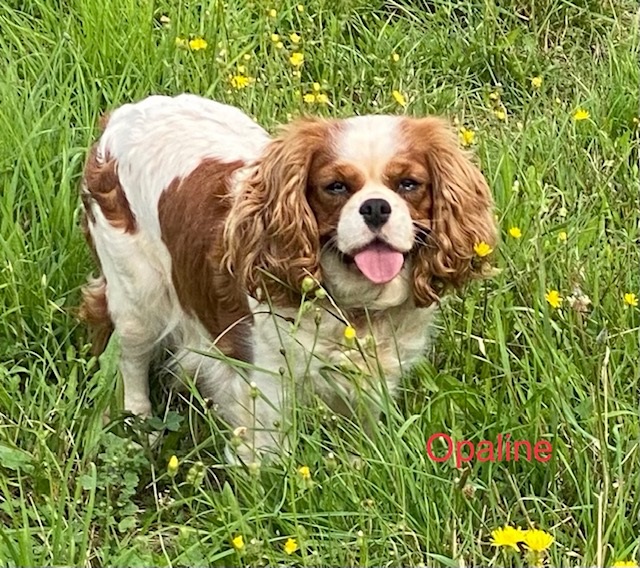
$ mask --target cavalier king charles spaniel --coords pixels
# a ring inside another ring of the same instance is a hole
[[[318,394],[334,411],[360,418],[366,431],[378,418],[383,397],[397,390],[401,376],[426,352],[439,298],[447,290],[483,273],[483,263],[473,254],[476,243],[496,244],[496,232],[491,195],[482,173],[459,148],[456,137],[442,119],[376,115],[337,119],[299,118],[273,137],[237,108],[188,94],[175,97],[154,96],[116,109],[104,122],[102,135],[89,154],[82,184],[86,235],[97,256],[101,273],[84,287],[81,315],[94,330],[94,349],[100,352],[114,329],[120,339],[125,411],[144,417],[151,416],[148,370],[153,359],[162,357],[166,368],[194,378],[202,395],[211,399],[240,442],[228,449],[228,459],[250,463],[286,447],[286,428],[293,401]]]

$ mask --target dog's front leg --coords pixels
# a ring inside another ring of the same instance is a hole
[[[285,387],[282,377],[260,372],[253,372],[249,381],[239,378],[233,402],[223,412],[234,430],[226,453],[227,462],[234,464],[241,462],[247,465],[281,457],[286,451],[285,429],[287,422]]]

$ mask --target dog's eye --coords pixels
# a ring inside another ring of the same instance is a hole
[[[347,192],[349,187],[344,183],[339,181],[335,181],[325,186],[325,190],[330,193],[335,194],[343,194]]]
[[[415,180],[408,178],[401,180],[398,185],[398,190],[405,192],[410,192],[416,190],[420,184]]]

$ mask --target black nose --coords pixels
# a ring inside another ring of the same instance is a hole
[[[373,198],[365,201],[360,207],[359,211],[368,226],[373,229],[377,229],[384,225],[388,220],[391,214],[391,206],[386,200],[378,198]]]

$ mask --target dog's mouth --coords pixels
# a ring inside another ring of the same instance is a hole
[[[360,271],[367,279],[376,284],[384,284],[389,282],[395,278],[401,271],[405,260],[405,255],[384,242],[375,240],[352,255],[354,263]]]
[[[366,278],[374,284],[384,284],[389,282],[395,278],[400,272],[404,265],[405,259],[408,253],[401,252],[382,240],[376,239],[365,246],[350,253],[344,253],[337,248],[334,243],[328,243],[332,251],[348,266],[352,266],[356,269]]]

